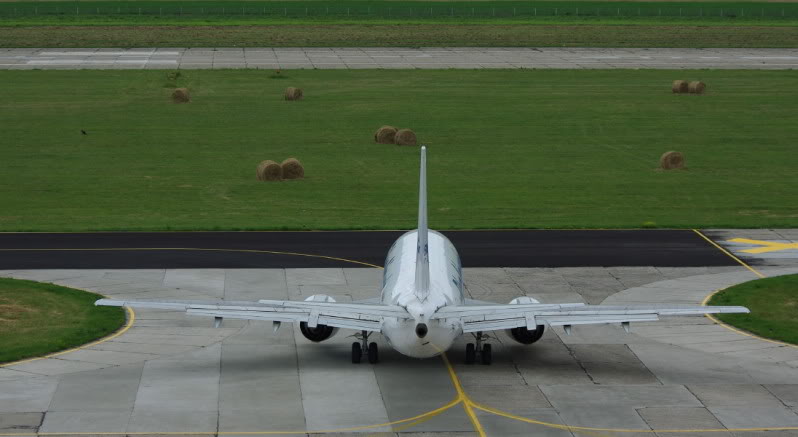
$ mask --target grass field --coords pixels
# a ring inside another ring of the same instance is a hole
[[[719,319],[732,325],[761,336],[794,344],[798,344],[798,275],[788,275],[751,281],[726,289],[711,298],[709,305],[735,305],[746,306],[751,310],[751,314],[722,314],[716,315]]]
[[[670,2],[545,1],[532,3],[517,1],[440,1],[418,0],[373,1],[343,0],[334,2],[313,0],[283,1],[199,1],[163,0],[107,1],[56,1],[0,2],[0,47],[154,47],[261,46],[576,46],[612,47],[798,47],[798,2],[730,2],[726,1]]]
[[[102,296],[96,294],[55,285],[35,282],[0,278],[0,363],[13,361],[59,351],[84,344],[110,334],[120,328],[125,322],[124,310],[116,307],[95,307],[94,302]]]
[[[0,231],[24,230],[357,229],[410,228],[415,222],[418,149],[373,144],[372,133],[384,123],[413,128],[429,147],[430,221],[433,228],[598,228],[641,227],[645,221],[663,227],[798,227],[798,204],[794,203],[798,136],[798,71],[560,71],[556,70],[440,71],[287,71],[288,79],[272,79],[273,72],[252,70],[184,71],[176,85],[190,87],[194,96],[190,105],[171,104],[165,71],[0,71],[0,116],[4,126],[0,180]],[[294,155],[306,164],[307,180],[278,183],[258,183],[255,178],[256,163],[265,159],[280,161]],[[707,95],[672,95],[669,83],[678,78],[703,80],[710,85]],[[659,155],[673,149],[686,153],[688,171],[656,171]],[[298,102],[283,102],[281,93],[286,86],[302,86],[307,98]]]
[[[438,47],[442,46],[537,47],[798,47],[798,26],[730,26],[674,25],[651,26],[639,25],[504,25],[486,24],[474,25],[412,24],[366,25],[360,24],[338,25],[307,24],[300,25],[250,26],[116,26],[0,26],[0,47],[110,47],[385,47]]]

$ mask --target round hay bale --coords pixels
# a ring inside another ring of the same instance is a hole
[[[680,169],[684,168],[685,159],[683,154],[680,152],[672,151],[668,151],[663,154],[660,159],[660,167],[665,170]]]
[[[299,88],[292,87],[288,87],[285,91],[284,96],[285,100],[288,101],[299,100],[303,97],[303,93],[301,89]]]
[[[172,94],[172,99],[174,103],[186,103],[190,102],[190,94],[188,88],[176,88]]]
[[[408,129],[399,129],[396,133],[394,138],[394,142],[396,145],[400,145],[417,146],[417,139],[416,135],[412,130]]]
[[[694,81],[689,83],[688,88],[689,93],[696,94],[703,94],[705,90],[706,86],[705,83],[698,81]]]
[[[281,165],[273,161],[269,160],[264,160],[258,165],[256,174],[258,180],[263,181],[278,181],[282,179],[283,174]]]
[[[282,170],[282,174],[284,179],[300,179],[304,178],[304,169],[300,161],[294,158],[289,158],[285,160],[281,163]]]
[[[375,142],[379,144],[393,144],[397,132],[397,128],[390,126],[386,125],[379,128],[376,132],[374,136]]]
[[[687,81],[683,80],[674,80],[672,86],[672,92],[675,93],[687,93],[689,88],[689,85]]]

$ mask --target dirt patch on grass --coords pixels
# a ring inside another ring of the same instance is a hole
[[[0,322],[10,322],[14,321],[18,319],[22,316],[31,313],[38,312],[38,309],[23,305],[19,304],[12,303],[8,304],[0,304]]]

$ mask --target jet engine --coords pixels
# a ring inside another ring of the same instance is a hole
[[[536,329],[530,330],[526,327],[519,327],[506,330],[507,335],[517,342],[526,345],[533,344],[541,338],[544,332],[544,325],[536,325]],[[540,303],[537,300],[527,296],[513,299],[509,304],[529,304]]]
[[[307,322],[300,322],[300,330],[304,337],[313,342],[322,342],[334,336],[338,332],[338,328],[331,327],[323,324],[319,324],[315,327],[309,327]],[[323,295],[314,295],[309,297],[304,301],[325,302],[336,302],[333,298],[327,295]]]

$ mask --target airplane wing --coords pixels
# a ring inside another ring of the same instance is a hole
[[[534,330],[537,325],[564,326],[569,334],[571,325],[619,323],[627,330],[629,322],[658,321],[660,316],[676,316],[724,313],[749,313],[748,308],[735,306],[664,305],[636,305],[622,306],[570,304],[486,304],[468,301],[466,305],[446,306],[438,310],[431,318],[461,326],[464,333],[482,331],[500,330],[521,327]]]
[[[404,319],[412,317],[401,307],[381,304],[345,303],[330,301],[298,301],[262,300],[257,302],[243,301],[186,301],[164,300],[126,300],[100,299],[94,303],[99,306],[121,306],[137,308],[151,308],[184,311],[189,315],[234,319],[259,320],[278,322],[306,322],[310,328],[314,328],[319,325],[348,329],[380,332],[385,317]]]

